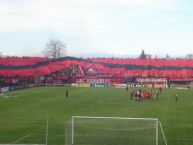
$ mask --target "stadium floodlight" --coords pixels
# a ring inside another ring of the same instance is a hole
[[[66,130],[66,141],[65,145],[158,145],[158,134],[159,120],[154,118],[135,118],[113,117],[99,117],[77,116],[72,116],[72,120],[67,123]]]

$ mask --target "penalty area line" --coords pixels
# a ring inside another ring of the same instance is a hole
[[[17,140],[12,142],[12,144],[18,143],[19,142],[31,136],[33,134],[29,134],[27,135],[22,137]]]

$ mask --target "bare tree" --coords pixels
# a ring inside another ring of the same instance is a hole
[[[143,49],[139,57],[141,59],[146,59],[147,56],[146,55],[144,51]]]
[[[61,41],[57,39],[50,39],[48,43],[47,42],[45,50],[42,51],[43,53],[46,57],[59,58],[65,56],[66,50],[66,44],[65,44]]]
[[[147,54],[146,52],[146,58],[151,59],[152,55],[151,57],[151,54]]]
[[[189,59],[193,59],[193,54],[187,54],[185,58]]]
[[[169,59],[171,58],[169,54],[166,54],[166,57],[164,58]]]

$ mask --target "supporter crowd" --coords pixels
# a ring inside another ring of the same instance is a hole
[[[44,57],[26,57],[28,56],[20,57],[0,57],[0,74],[1,84],[12,84],[20,82],[24,78],[28,81],[34,80],[42,76],[51,76],[55,73],[54,79],[60,82],[64,82],[69,81],[73,82],[77,79],[82,79],[90,77],[99,79],[101,78],[110,79],[117,83],[124,83],[125,78],[130,78],[134,77],[143,78],[165,78],[169,80],[174,80],[193,81],[193,60],[189,59],[150,59],[116,58],[87,58],[87,59],[71,57],[66,57],[55,59],[48,58]],[[66,75],[57,75],[65,72]]]

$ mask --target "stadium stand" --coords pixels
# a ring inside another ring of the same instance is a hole
[[[30,80],[30,82],[34,82],[37,77],[39,78],[44,76],[49,77],[49,76],[54,77],[51,80],[62,83],[65,82],[76,82],[77,79],[90,78],[105,78],[110,79],[117,83],[125,83],[124,80],[126,77],[133,78],[131,77],[152,78],[165,78],[169,80],[182,80],[184,81],[193,80],[193,60],[187,59],[134,59],[126,58],[128,59],[112,58],[89,58],[85,59],[72,57],[65,57],[57,59],[53,59],[40,57],[6,57],[4,58],[0,58],[0,74],[1,82],[6,82],[3,80],[14,80],[13,83],[18,81],[14,81],[22,78],[23,79]]]
[[[26,56],[22,57],[18,57],[13,56],[9,57],[1,57],[0,60],[0,65],[9,66],[22,66],[31,65],[35,64],[39,62],[43,62],[46,61],[51,60],[50,58],[38,57],[24,57]]]

